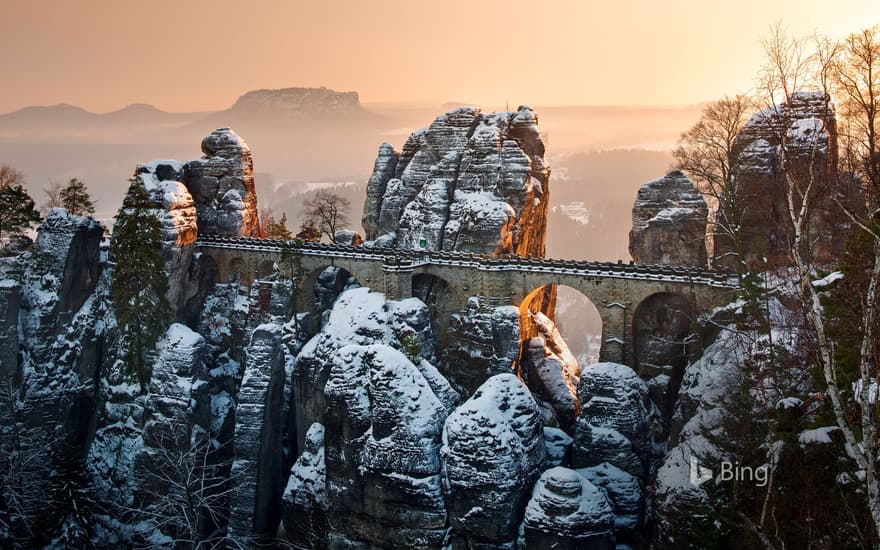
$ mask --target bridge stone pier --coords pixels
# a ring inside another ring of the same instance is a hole
[[[313,311],[315,307],[314,288],[320,274],[329,267],[341,268],[352,274],[361,285],[383,293],[392,300],[414,296],[414,282],[440,285],[444,289],[441,306],[436,312],[439,327],[446,327],[449,314],[465,310],[470,297],[477,296],[490,304],[528,307],[530,299],[548,285],[564,285],[579,291],[594,304],[602,320],[602,342],[600,360],[619,362],[635,367],[634,344],[644,304],[667,300],[682,309],[693,319],[731,301],[737,290],[737,281],[730,273],[683,267],[654,266],[516,257],[493,257],[461,253],[375,248],[200,235],[195,250],[211,258],[216,265],[219,282],[237,280],[248,286],[258,279],[272,274],[275,268],[293,279],[295,311]]]

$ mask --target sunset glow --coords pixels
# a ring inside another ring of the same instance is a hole
[[[252,89],[312,85],[360,92],[362,102],[433,103],[461,101],[493,105],[527,103],[535,105],[644,105],[697,103],[749,88],[761,58],[759,41],[774,21],[780,20],[795,34],[825,33],[837,38],[880,19],[880,5],[870,0],[858,0],[832,4],[815,0],[716,2],[586,2],[575,0],[537,3],[508,0],[424,2],[396,1],[381,3],[335,0],[320,2],[263,1],[252,3],[228,0],[204,1],[102,2],[98,1],[17,3],[4,0],[4,31],[0,37],[3,75],[14,75],[19,85],[0,88],[0,113],[30,105],[68,102],[97,112],[115,110],[133,102],[146,102],[168,111],[195,111],[225,108],[241,94]]]

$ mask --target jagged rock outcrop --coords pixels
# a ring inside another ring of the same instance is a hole
[[[443,472],[447,505],[453,536],[453,544],[465,547],[513,547],[526,502],[546,456],[540,412],[527,387],[513,374],[498,374],[489,379],[463,404],[450,414],[443,431]]]
[[[677,170],[670,172],[663,177],[646,183],[639,189],[632,213],[633,223],[629,239],[629,252],[637,264],[656,264],[687,265],[707,267],[707,256],[705,242],[708,206],[701,193],[683,173]]]
[[[577,360],[570,351],[555,325],[548,317],[541,312],[529,313],[541,336],[529,339],[524,347],[521,364],[525,379],[529,387],[536,396],[548,404],[554,417],[545,419],[545,423],[556,422],[564,429],[570,431],[576,421],[579,410],[577,391],[581,370]]]
[[[0,500],[15,503],[17,516],[0,537],[29,535],[34,540],[48,542],[46,529],[54,528],[68,511],[46,507],[46,502],[59,495],[66,476],[74,476],[83,470],[90,433],[98,408],[98,375],[106,358],[103,350],[105,325],[102,321],[105,306],[94,295],[105,279],[104,258],[99,247],[104,227],[92,218],[68,215],[64,209],[53,209],[39,229],[32,250],[15,258],[4,259],[1,266],[0,291],[2,295],[5,343],[15,346],[3,350],[0,372],[0,469],[11,476],[0,490]]]
[[[306,433],[303,450],[291,470],[283,496],[283,522],[286,539],[296,547],[310,550],[326,539],[327,517],[326,470],[324,452],[325,429],[321,423],[314,423]]]
[[[644,492],[644,483],[634,476],[604,461],[602,464],[588,468],[578,469],[579,473],[606,494],[614,515],[614,528],[617,533],[635,533],[643,525],[645,502],[641,499]]]
[[[544,431],[545,448],[547,453],[545,467],[550,468],[558,466],[568,466],[570,463],[570,457],[573,438],[561,429],[545,426]]]
[[[326,483],[326,497],[321,497],[317,489],[298,489],[291,497],[317,515],[314,524],[304,527],[297,524],[285,525],[288,538],[296,544],[304,544],[305,530],[313,536],[323,525],[319,511],[326,511],[326,543],[332,547],[359,547],[369,544],[385,547],[415,547],[430,548],[442,546],[448,537],[447,516],[441,485],[439,453],[443,423],[460,398],[429,360],[435,360],[434,338],[426,305],[416,299],[388,302],[383,295],[363,287],[343,291],[323,318],[321,330],[304,344],[296,357],[292,376],[294,412],[301,449],[315,446],[305,429],[317,422],[325,427],[323,440]],[[297,522],[301,519],[288,514],[289,521]],[[314,507],[323,499],[327,505]]]
[[[614,515],[604,492],[574,470],[562,467],[555,467],[544,472],[535,484],[531,498],[526,508],[523,525],[525,548],[534,549],[584,549],[609,550],[615,548],[614,525]]]
[[[580,409],[574,441],[572,463],[577,468],[592,466],[607,462],[641,479],[647,478],[653,457],[652,424],[659,420],[656,410],[650,399],[646,385],[630,367],[614,363],[598,363],[583,369],[578,390]]]
[[[618,540],[629,541],[643,525],[643,511],[645,507],[644,485],[652,476],[663,449],[654,441],[662,435],[661,421],[645,384],[629,366],[612,363],[599,363],[583,369],[578,392],[581,405],[572,448],[572,465],[605,493],[614,511],[615,532]]]
[[[196,208],[192,197],[185,184],[184,166],[180,162],[171,160],[159,160],[137,165],[135,175],[143,185],[155,207],[155,214],[161,225],[163,246],[162,254],[169,281],[167,296],[169,302],[179,308],[184,305],[187,299],[189,269],[192,261],[193,248],[198,232]]]
[[[198,217],[199,232],[226,235],[256,237],[260,236],[256,191],[254,185],[253,162],[250,149],[244,140],[229,128],[218,128],[203,139],[201,148],[204,155],[201,159],[189,161],[184,167],[184,182],[194,200]]]
[[[367,346],[346,346],[339,351],[324,389],[328,406],[326,417],[325,456],[330,514],[341,521],[331,522],[337,527],[328,534],[332,547],[368,544],[383,547],[434,548],[444,545],[448,536],[448,530],[440,474],[440,438],[447,411],[417,367],[402,353],[381,343]]]
[[[446,376],[454,387],[464,395],[470,395],[485,381],[494,375],[514,372],[520,356],[519,331],[519,311],[511,306],[494,307],[486,304],[479,298],[473,297],[468,300],[467,310],[450,316],[449,333],[454,337],[449,337],[446,350]]]
[[[281,326],[274,324],[263,324],[254,330],[245,355],[244,375],[241,384],[235,418],[234,449],[235,460],[232,465],[232,476],[240,481],[233,489],[230,506],[229,534],[244,539],[254,535],[273,535],[280,520],[280,503],[284,487],[282,453],[283,411],[282,398],[285,381],[284,357],[281,345]]]
[[[736,178],[735,203],[744,206],[733,215],[741,228],[740,237],[746,258],[767,259],[771,266],[789,264],[789,251],[794,241],[786,196],[787,183],[781,166],[784,142],[787,170],[803,193],[806,188],[811,166],[814,179],[809,197],[813,203],[804,241],[805,250],[818,264],[827,264],[841,257],[844,241],[838,237],[849,230],[849,221],[839,215],[834,198],[846,204],[858,204],[861,195],[853,178],[838,177],[838,133],[834,106],[823,93],[802,91],[791,94],[790,102],[762,110],[749,120],[736,138],[733,152],[739,163],[734,169]],[[733,266],[736,260],[734,243],[723,234],[715,235],[713,255],[719,265]]]
[[[544,254],[546,217],[549,200],[549,168],[544,158],[544,145],[537,126],[537,116],[529,107],[522,107],[515,113],[483,113],[477,108],[463,107],[440,116],[428,127],[413,133],[399,153],[388,144],[381,145],[368,187],[363,220],[367,240],[394,241],[403,248],[420,248],[423,240],[427,249],[464,251],[491,254],[512,253],[539,256]]]

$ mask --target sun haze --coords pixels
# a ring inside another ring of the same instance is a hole
[[[880,20],[880,8],[874,0],[847,1],[833,6],[819,0],[712,2],[689,0],[679,2],[481,1],[450,0],[442,2],[326,0],[321,2],[220,0],[123,2],[89,0],[20,3],[4,0],[4,31],[0,36],[0,68],[11,84],[0,87],[0,113],[31,105],[67,102],[98,112],[117,109],[133,102],[148,102],[168,111],[193,111],[225,108],[246,90],[295,86],[325,86],[339,90],[357,90],[364,102],[423,102],[464,101],[486,104],[587,105],[685,104],[713,99],[725,93],[747,90],[760,59],[760,38],[768,32],[768,21],[781,20],[794,34],[820,32],[838,37]]]

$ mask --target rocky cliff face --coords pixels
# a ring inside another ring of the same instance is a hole
[[[197,213],[193,199],[185,184],[184,166],[176,161],[154,161],[149,163],[141,164],[136,168],[135,176],[143,185],[155,206],[155,214],[162,226],[163,249],[162,254],[169,276],[169,287],[167,298],[171,304],[181,305],[186,302],[187,280],[192,259],[193,247],[198,234]]]
[[[681,171],[672,171],[663,177],[644,184],[639,190],[633,209],[633,222],[630,234],[629,251],[635,262],[641,264],[689,265],[703,267],[707,265],[705,241],[708,206],[702,195],[688,178]]]
[[[363,219],[368,244],[393,245],[411,249],[450,250],[488,254],[544,255],[549,194],[550,169],[544,156],[545,150],[534,111],[524,105],[515,112],[485,113],[473,107],[462,107],[437,117],[430,126],[414,132],[399,152],[387,143],[381,145],[367,188]],[[511,317],[512,309],[494,307],[474,297],[463,311],[452,312],[443,341],[449,344],[442,352],[447,376],[454,387],[468,395],[491,375],[517,369],[524,342],[538,334],[532,323]],[[545,313],[551,320],[555,312],[555,289],[548,287],[535,294],[530,310]]]
[[[838,177],[837,128],[834,105],[819,92],[799,92],[792,95],[791,101],[755,114],[744,127],[736,139],[733,150],[739,164],[734,168],[737,178],[735,193],[736,204],[743,205],[735,215],[742,230],[742,247],[748,257],[767,258],[771,266],[788,263],[788,251],[794,238],[791,232],[786,193],[787,186],[781,169],[784,155],[787,168],[800,190],[804,192],[811,173],[815,179],[810,192],[814,204],[807,231],[805,252],[821,264],[826,264],[841,256],[843,241],[837,237],[848,229],[835,214],[834,196],[848,203],[857,203],[858,192],[852,182]],[[735,246],[727,237],[720,235],[715,237],[714,256],[724,265],[733,266]]]
[[[363,222],[367,239],[417,249],[424,243],[427,249],[464,251],[491,254],[515,253],[525,255],[544,256],[546,216],[549,202],[549,168],[544,157],[544,146],[537,124],[537,116],[529,107],[522,107],[515,113],[482,113],[479,109],[464,107],[439,116],[430,126],[412,134],[399,153],[388,144],[381,146],[368,186]]]
[[[228,128],[218,128],[203,139],[201,148],[204,155],[201,159],[188,162],[184,168],[184,182],[193,197],[198,215],[199,230],[204,233],[255,237],[259,236],[257,199],[254,185],[253,162],[250,149],[244,140]]]

